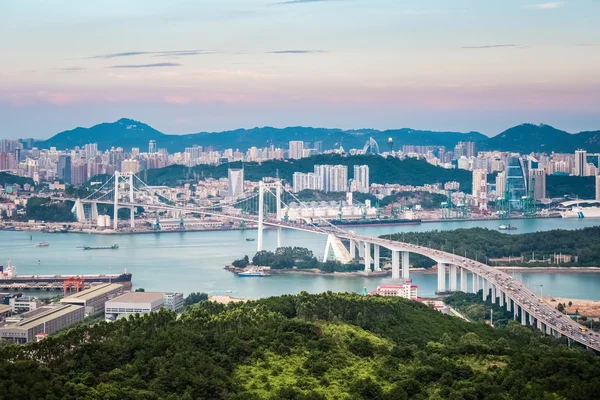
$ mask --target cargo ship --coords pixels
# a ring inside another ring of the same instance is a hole
[[[115,250],[119,249],[119,246],[115,244],[116,245],[108,246],[82,246],[83,250]]]
[[[392,225],[418,225],[421,223],[421,219],[358,219],[356,220],[334,220],[328,221],[332,224],[338,226],[351,226],[353,227],[379,225],[381,226]]]
[[[7,290],[25,290],[29,289],[34,290],[62,290],[64,281],[72,279],[83,279],[85,286],[88,287],[94,284],[107,283],[119,283],[131,288],[132,274],[125,271],[119,274],[82,274],[78,275],[74,274],[70,275],[17,275],[17,268],[9,261],[6,267],[0,265],[0,289]]]

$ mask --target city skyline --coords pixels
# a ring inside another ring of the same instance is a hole
[[[491,5],[473,2],[359,0],[319,1],[238,1],[167,4],[156,1],[66,3],[58,0],[50,5],[32,1],[3,3],[0,24],[3,51],[10,55],[0,68],[0,138],[47,137],[68,129],[128,117],[147,122],[166,133],[185,133],[265,126],[310,126],[389,129],[404,127],[435,130],[478,131],[492,137],[508,127],[525,122],[546,123],[571,132],[599,129],[600,117],[593,107],[600,102],[600,53],[593,50],[600,45],[600,29],[594,24],[600,3],[592,1],[535,2],[511,1]]]

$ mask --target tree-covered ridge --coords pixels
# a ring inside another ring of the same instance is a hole
[[[0,186],[11,185],[17,184],[21,186],[28,184],[33,185],[34,181],[30,178],[21,177],[16,175],[10,174],[6,172],[0,172]]]
[[[455,230],[401,233],[381,236],[381,237],[435,248],[485,262],[486,258],[519,257],[523,256],[523,262],[517,262],[523,266],[538,266],[542,263],[527,263],[533,256],[538,260],[560,254],[576,256],[577,260],[570,263],[561,264],[561,266],[600,266],[600,226],[574,230],[565,230],[561,229],[520,234],[507,234],[499,231],[482,228],[459,229]],[[434,265],[433,261],[422,256],[411,254],[410,262],[415,267],[428,268]],[[389,254],[382,251],[382,255]]]
[[[455,169],[447,169],[431,165],[424,160],[409,158],[402,160],[391,157],[385,158],[380,156],[370,155],[343,156],[336,154],[326,154],[294,160],[274,160],[257,163],[244,163],[245,172],[244,176],[245,180],[258,181],[264,177],[273,177],[278,176],[292,183],[294,172],[301,172],[305,173],[314,171],[314,165],[320,164],[329,165],[348,165],[348,178],[352,178],[354,165],[369,165],[370,183],[387,183],[420,186],[425,184],[442,183],[450,181],[458,181],[462,191],[470,191],[472,184],[472,175],[470,171]],[[193,173],[200,177],[211,177],[216,179],[227,177],[228,168],[242,168],[242,162],[216,165],[200,165],[190,168],[180,165],[172,165],[164,168],[147,170],[147,183],[151,185],[176,185],[193,179]]]
[[[76,221],[75,215],[71,211],[73,205],[73,201],[53,201],[49,198],[37,197],[30,197],[27,201],[25,208],[26,214],[21,218],[23,219],[50,222],[72,222]]]
[[[204,301],[180,318],[168,311],[109,323],[102,322],[90,327],[80,326],[63,334],[23,347],[10,346],[0,350],[0,399],[358,399],[595,399],[600,390],[600,362],[594,355],[556,344],[554,339],[542,336],[513,322],[505,328],[495,329],[441,314],[419,303],[402,299],[326,293],[319,295],[282,296],[244,303],[222,305]]]

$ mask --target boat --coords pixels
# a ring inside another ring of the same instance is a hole
[[[58,284],[56,286],[62,289],[62,285],[65,280],[74,279],[83,279],[86,285],[90,285],[96,283],[119,283],[129,287],[131,286],[132,274],[125,271],[119,274],[82,274],[60,275],[17,275],[17,271],[16,266],[12,265],[10,259],[6,267],[0,265],[0,289],[25,289],[28,287],[38,287],[44,285]]]
[[[246,238],[246,241],[250,242],[255,241],[255,238]]]
[[[268,267],[252,267],[243,272],[238,273],[239,278],[240,277],[262,277],[271,276],[270,268]]]
[[[387,219],[367,219],[345,220],[333,220],[329,221],[332,225],[341,226],[364,226],[379,225],[383,226],[388,225],[417,225],[421,224],[421,219],[412,219],[408,218],[394,219],[393,218]]]
[[[577,207],[577,206],[570,209],[564,209],[560,211],[561,218],[600,218],[600,207]]]
[[[115,250],[119,248],[119,247],[116,243],[115,245],[109,246],[82,246],[83,250]]]
[[[513,226],[509,224],[507,225],[501,225],[497,228],[500,230],[518,230],[516,229],[518,228]]]
[[[36,242],[36,247],[48,247],[49,245],[49,243],[47,242],[38,242],[37,244]]]

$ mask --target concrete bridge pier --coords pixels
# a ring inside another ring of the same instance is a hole
[[[90,206],[91,206],[91,213],[92,223],[97,222],[98,216],[98,209],[97,202],[92,202]]]
[[[352,259],[355,259],[356,257],[356,243],[354,240],[350,239],[349,242],[349,252]]]
[[[400,280],[400,259],[399,261],[400,256],[400,252],[395,250],[391,250],[392,260],[392,279],[395,280]]]
[[[491,303],[494,304],[496,303],[496,294],[497,296],[496,290],[496,286],[493,284],[491,284]]]
[[[130,225],[131,229],[134,229],[135,227],[135,208],[136,207],[132,206],[130,208]]]
[[[466,293],[467,291],[468,293],[467,280],[467,275],[465,269],[461,267],[460,270],[460,279],[461,291]]]
[[[520,307],[515,303],[514,306],[513,314],[515,322],[516,320],[517,322]]]
[[[379,272],[381,271],[380,262],[380,246],[376,244],[374,244],[374,254],[373,267],[373,271]]]
[[[438,293],[442,293],[446,292],[446,265],[443,263],[438,263],[438,267],[437,265],[438,271],[437,277],[438,285]]]
[[[478,286],[479,277],[476,273],[472,273],[472,287],[473,293],[477,293],[479,290],[479,284]]]
[[[506,310],[509,312],[511,312],[511,306],[512,301],[507,295],[506,302]]]
[[[527,315],[526,311],[524,311],[521,307],[521,324],[525,326],[526,324],[527,326]]]
[[[502,289],[498,289],[497,287],[497,289],[499,292],[499,306],[502,307],[504,306],[504,297],[505,295]]]
[[[449,268],[449,289],[452,293],[457,291],[457,266],[450,263]]]
[[[487,300],[488,292],[488,287],[487,280],[484,278],[482,278],[482,298],[484,302]]]
[[[367,241],[364,241],[364,254],[365,272],[370,272],[371,270],[371,243]]]
[[[402,254],[402,278],[406,280],[410,279],[409,272],[409,252],[404,251],[400,254]]]

